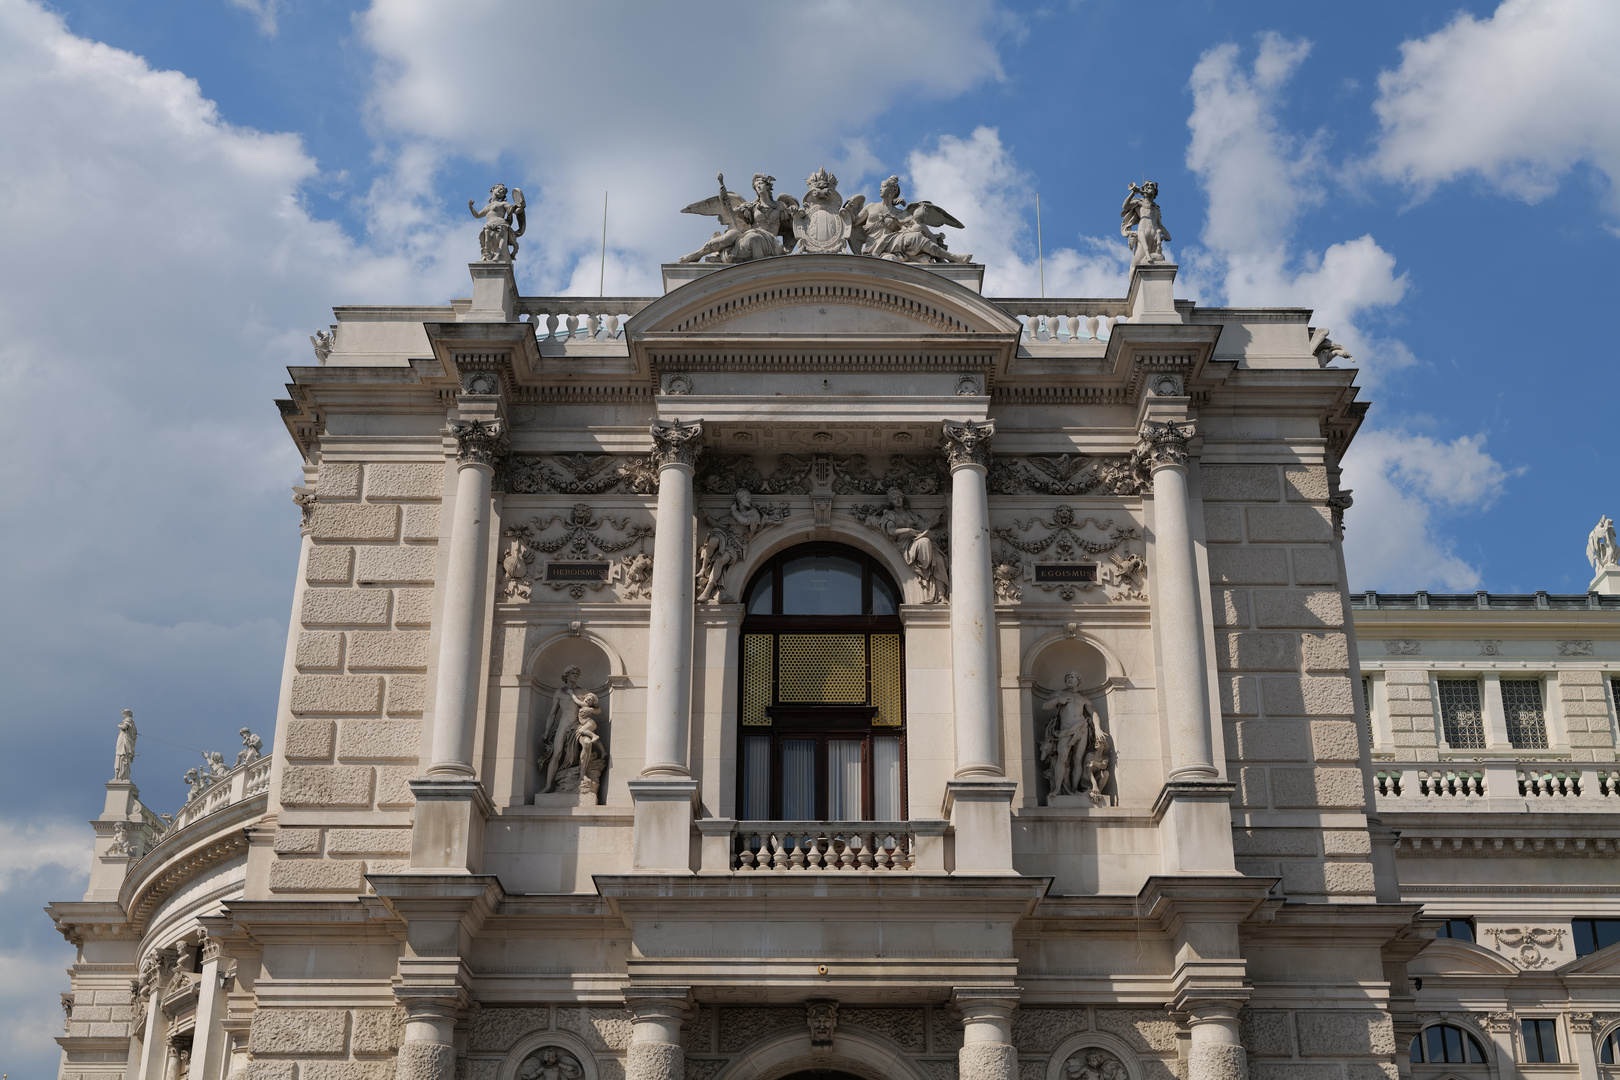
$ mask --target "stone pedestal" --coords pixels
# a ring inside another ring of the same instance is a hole
[[[469,263],[469,270],[473,283],[472,303],[460,321],[493,322],[511,322],[517,319],[517,303],[519,295],[511,262],[504,260]]]
[[[1609,566],[1599,570],[1588,587],[1588,592],[1603,595],[1620,595],[1620,567]]]
[[[1017,1080],[1019,1073],[1017,1052],[1012,1040],[1012,1017],[1021,993],[1018,987],[953,988],[952,1003],[960,1014],[964,1033],[964,1044],[959,1053],[958,1073],[961,1080]]]
[[[1164,872],[1168,874],[1185,873],[1234,873],[1235,865],[1231,835],[1231,800],[1236,785],[1231,782],[1210,777],[1168,781],[1161,790],[1152,812],[1161,830]]]
[[[635,807],[632,870],[677,873],[691,873],[690,845],[698,793],[698,781],[673,779],[643,779],[628,782]]]
[[[1011,804],[1017,788],[1016,781],[974,780],[948,780],[944,808],[945,816],[952,822],[955,847],[954,874],[1014,874],[1011,844]]]
[[[426,779],[409,781],[414,799],[411,860],[411,868],[430,869],[469,874],[477,873],[481,862],[485,826],[492,811],[492,804],[480,782],[471,779],[459,780]]]
[[[690,987],[627,987],[624,996],[633,1024],[625,1065],[626,1080],[684,1080],[684,1050],[681,1043],[681,1027],[691,1007]]]
[[[1178,268],[1176,264],[1164,263],[1151,264],[1143,263],[1132,268],[1126,303],[1129,321],[1134,324],[1147,323],[1179,323],[1183,320],[1174,306],[1173,287]]]

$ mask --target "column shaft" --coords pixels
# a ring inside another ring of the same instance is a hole
[[[688,733],[691,703],[695,572],[693,479],[702,430],[701,422],[685,424],[658,422],[652,428],[659,474],[659,488],[647,664],[646,757],[642,777],[688,777]]]
[[[1215,776],[1212,723],[1195,548],[1190,528],[1185,443],[1193,432],[1192,424],[1150,424],[1144,425],[1144,441],[1151,443],[1154,515],[1156,608],[1171,756],[1171,780]]]
[[[681,1042],[681,1029],[691,1002],[691,992],[689,987],[630,987],[625,992],[626,1005],[632,1015],[633,1026],[625,1064],[625,1080],[684,1080],[684,1049]]]
[[[952,476],[950,555],[951,588],[950,613],[957,777],[1001,776],[999,707],[1000,695],[990,543],[987,478],[993,424],[945,423],[945,435]]]
[[[1239,1005],[1218,1004],[1196,1007],[1190,1011],[1191,1041],[1188,1058],[1188,1080],[1247,1080],[1248,1076],[1245,1050],[1241,1042],[1238,1023]]]
[[[498,422],[453,421],[450,428],[458,441],[458,472],[448,562],[444,579],[430,777],[465,777],[474,775],[474,742],[481,677],[484,618],[487,599],[492,484],[495,460],[505,451],[505,439]]]
[[[960,1013],[965,1042],[959,1053],[958,1071],[961,1080],[1016,1080],[1019,1076],[1018,1056],[1011,1035],[1013,1013],[1018,1003],[1020,991],[1017,987],[963,988],[954,989],[952,999]]]
[[[404,1036],[397,1055],[396,1080],[452,1080],[455,1070],[455,1055],[453,1041],[455,1010],[453,1006],[439,1001],[408,1001]]]

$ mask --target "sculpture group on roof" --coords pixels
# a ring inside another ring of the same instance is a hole
[[[716,218],[721,226],[701,248],[680,258],[683,263],[706,261],[730,264],[792,253],[850,253],[868,255],[893,261],[920,263],[968,263],[973,256],[950,252],[946,238],[933,230],[943,226],[963,228],[962,223],[945,210],[925,200],[903,201],[898,176],[890,176],[881,184],[879,201],[868,204],[864,194],[843,200],[837,189],[838,178],[823,168],[807,178],[804,200],[774,193],[775,178],[759,172],[753,176],[753,200],[727,189],[722,174],[716,174],[720,193],[685,207],[682,212]]]

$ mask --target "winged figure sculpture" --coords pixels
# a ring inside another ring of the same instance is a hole
[[[719,194],[684,207],[683,213],[715,217],[722,227],[698,250],[681,257],[682,264],[702,260],[729,264],[785,254],[797,241],[793,227],[793,214],[799,207],[798,201],[790,196],[776,196],[773,191],[774,177],[756,172],[753,178],[754,201],[745,200],[740,194],[725,189],[723,174],[717,174]]]

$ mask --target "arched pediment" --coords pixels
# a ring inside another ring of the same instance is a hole
[[[1613,945],[1587,955],[1563,967],[1562,972],[1567,974],[1600,975],[1620,974],[1620,945]]]
[[[974,339],[982,349],[985,335],[1008,338],[1014,348],[1020,328],[1018,321],[970,289],[921,267],[874,258],[846,255],[794,255],[759,260],[726,267],[677,288],[640,311],[625,326],[630,345],[674,336],[865,338],[898,335]]]
[[[1520,970],[1499,954],[1478,944],[1452,939],[1437,939],[1429,944],[1408,966],[1409,973],[1415,975],[1433,974],[1438,975],[1467,974],[1502,975],[1516,975]]]

